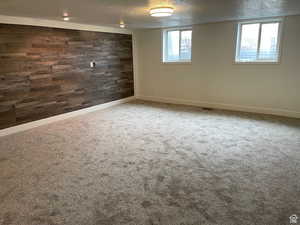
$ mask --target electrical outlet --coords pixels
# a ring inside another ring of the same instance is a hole
[[[93,68],[97,65],[96,64],[93,60],[91,63],[90,61],[90,67]]]

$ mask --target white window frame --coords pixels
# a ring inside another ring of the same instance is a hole
[[[269,19],[255,20],[240,22],[237,24],[236,39],[236,44],[234,62],[237,64],[279,64],[281,60],[282,34],[283,22],[283,18],[272,18],[274,19]],[[242,33],[242,25],[249,24],[256,24],[258,23],[260,24],[259,28],[259,32],[257,50],[257,59],[252,61],[240,61],[239,56],[241,43]],[[273,60],[259,59],[259,54],[261,38],[262,24],[267,24],[270,23],[279,23],[278,35],[277,40],[277,49],[278,55],[277,60]]]
[[[162,52],[162,60],[161,58],[162,63],[167,64],[191,64],[192,60],[192,50],[193,42],[192,44],[193,36],[193,32],[192,27],[182,27],[178,28],[171,28],[162,30],[162,48],[161,46]],[[175,61],[171,61],[167,60],[167,33],[171,31],[178,31],[180,32],[179,39],[179,57],[180,59],[181,40],[181,32],[184,31],[192,31],[191,44],[191,59],[189,60],[183,60],[181,59]]]

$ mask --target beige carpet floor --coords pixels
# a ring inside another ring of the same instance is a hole
[[[282,225],[289,224],[289,216],[294,214],[300,215],[300,120],[271,116],[215,110],[207,111],[198,108],[136,101],[37,128],[20,133],[0,138],[0,225],[189,225],[255,225]]]

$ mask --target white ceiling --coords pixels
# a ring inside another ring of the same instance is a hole
[[[53,0],[49,1],[41,0],[0,0],[0,15],[16,16],[38,18],[54,20],[61,20],[62,12],[67,11],[71,16],[71,22],[107,26],[118,26],[120,20],[124,20],[129,28],[151,28],[189,25],[210,22],[214,22],[230,20],[245,19],[268,17],[300,14],[300,0]],[[174,16],[163,18],[156,18],[150,17],[148,12],[150,8],[163,5],[174,6],[175,12]]]

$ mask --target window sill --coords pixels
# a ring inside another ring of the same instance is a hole
[[[190,61],[178,61],[172,62],[168,61],[170,62],[166,61],[161,63],[163,64],[167,64],[174,65],[178,64],[179,65],[189,65],[193,63]]]
[[[263,64],[268,65],[276,65],[280,64],[280,61],[254,61],[248,62],[238,61],[234,61],[234,64],[240,65],[238,64],[244,65],[242,64],[247,65],[247,64],[250,65],[265,65]]]

